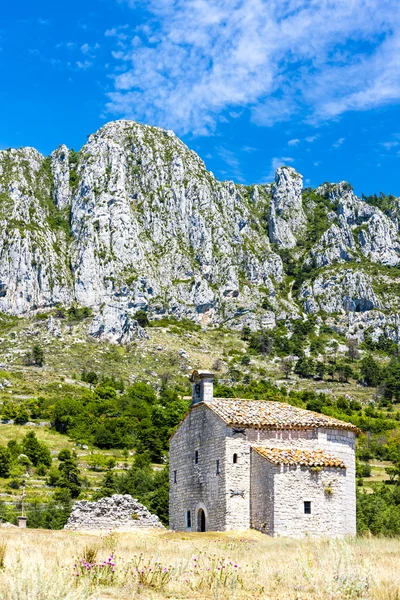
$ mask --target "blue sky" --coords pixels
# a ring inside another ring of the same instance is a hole
[[[400,0],[83,0],[64,3],[47,0],[21,1],[3,5],[0,26],[1,119],[0,148],[30,145],[47,154],[62,143],[79,150],[87,136],[109,120],[127,118],[173,130],[206,161],[206,165],[218,178],[258,184],[272,179],[275,167],[288,163],[304,175],[305,186],[346,179],[353,184],[358,194],[382,191],[400,196]]]

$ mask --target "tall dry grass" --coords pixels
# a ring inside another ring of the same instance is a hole
[[[271,539],[256,532],[208,534],[181,534],[169,532],[144,531],[108,535],[25,530],[0,530],[0,541],[8,544],[3,567],[0,571],[0,600],[81,600],[129,599],[158,600],[162,599],[225,600],[261,599],[266,600],[351,600],[355,599],[376,600],[400,600],[400,540],[388,539],[359,538],[351,540],[307,540]]]

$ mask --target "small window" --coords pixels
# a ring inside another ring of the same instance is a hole
[[[238,456],[235,452],[233,455],[233,464],[237,464],[238,460]]]
[[[304,514],[311,514],[311,501],[304,501]]]
[[[219,475],[220,473],[220,461],[218,460],[216,460],[216,474]]]
[[[187,528],[191,528],[191,511],[189,511],[191,510],[187,511],[186,516],[186,522]]]
[[[174,470],[173,475],[173,481],[175,485],[177,482],[177,472],[178,471]]]
[[[199,458],[199,454],[197,449],[195,452],[194,463],[197,464],[198,464]]]

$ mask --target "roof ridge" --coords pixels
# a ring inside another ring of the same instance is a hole
[[[230,426],[241,426],[264,429],[312,429],[320,427],[349,430],[356,434],[360,433],[359,429],[351,423],[326,415],[295,406],[288,403],[270,400],[265,400],[230,398],[215,398],[211,401],[203,403]]]

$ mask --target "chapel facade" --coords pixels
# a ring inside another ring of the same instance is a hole
[[[192,387],[192,406],[170,440],[170,528],[177,531],[222,531],[253,528],[272,536],[302,537],[307,536],[337,536],[354,535],[356,531],[355,442],[359,430],[352,424],[280,402],[213,397],[213,374],[206,371],[194,371],[191,377]]]

